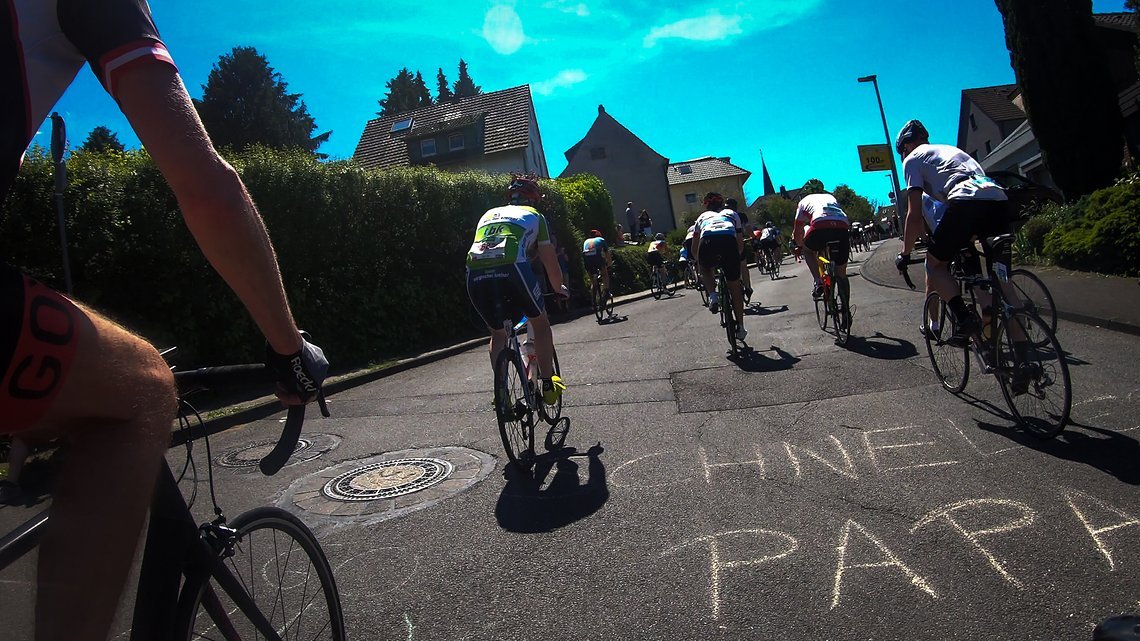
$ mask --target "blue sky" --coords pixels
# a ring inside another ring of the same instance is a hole
[[[870,198],[885,202],[890,189],[889,172],[862,173],[855,146],[886,142],[872,85],[856,83],[856,77],[877,73],[891,136],[910,117],[922,118],[936,141],[955,142],[962,89],[1014,82],[1001,21],[993,0],[956,0],[952,3],[905,0],[769,0],[669,3],[652,0],[495,0],[480,2],[313,0],[180,1],[153,0],[150,8],[193,96],[198,96],[215,61],[236,46],[254,46],[304,101],[321,131],[334,132],[321,151],[335,158],[350,158],[367,121],[375,116],[385,83],[402,67],[421,71],[433,91],[439,66],[454,82],[459,58],[466,59],[475,82],[488,91],[531,83],[548,165],[555,176],[566,166],[563,152],[584,135],[602,103],[612,116],[673,162],[709,155],[726,156],[755,175],[745,186],[750,200],[762,193],[760,150],[775,184],[794,187],[815,176],[829,187],[844,182]],[[107,125],[130,147],[139,144],[114,104],[86,68],[56,108],[67,119],[72,146],[80,145],[94,126]],[[1123,0],[1093,0],[1095,12],[1123,11]],[[35,141],[47,145],[51,131],[47,122]]]

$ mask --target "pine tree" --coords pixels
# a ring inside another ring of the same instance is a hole
[[[96,126],[91,132],[80,148],[82,151],[97,152],[104,152],[110,150],[121,152],[125,150],[124,145],[120,142],[115,133],[105,126]]]
[[[395,77],[386,82],[386,87],[388,91],[387,96],[379,101],[380,110],[376,115],[381,116],[399,113],[415,109],[420,106],[420,97],[417,90],[415,77],[406,67],[399,70]]]
[[[253,144],[261,144],[275,148],[298,148],[315,153],[317,148],[329,138],[331,131],[313,137],[317,125],[298,94],[290,94],[283,79],[254,47],[234,47],[230,54],[222,55],[208,76],[201,100],[194,100],[194,104],[214,144],[241,150]]]
[[[456,99],[477,95],[482,93],[481,87],[474,84],[468,73],[467,63],[462,59],[460,59],[458,69],[458,79],[454,85],[454,96]]]
[[[1110,184],[1119,173],[1124,145],[1122,117],[1107,65],[1096,41],[1091,0],[994,0],[1003,18],[1010,58],[1023,96],[1028,119],[1055,182],[1069,199],[1074,199]]]
[[[433,103],[430,93],[420,72],[417,71],[413,80],[413,84],[416,108],[424,107],[432,105]]]
[[[437,92],[436,103],[443,103],[448,102],[454,99],[454,95],[451,90],[447,79],[441,68],[438,68],[437,77]]]

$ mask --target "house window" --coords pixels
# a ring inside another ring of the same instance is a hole
[[[689,165],[681,165],[678,169],[679,173],[683,175],[692,174],[692,167]]]
[[[695,204],[697,201],[697,193],[686,193],[684,197],[687,204]]]
[[[436,140],[433,138],[428,138],[420,141],[420,146],[421,156],[426,157],[436,155]]]
[[[987,155],[991,153],[992,152],[992,148],[991,141],[987,140],[985,143],[985,147]]]
[[[390,133],[396,133],[410,129],[413,123],[414,118],[410,117],[395,121],[391,126]]]
[[[607,158],[605,147],[594,147],[590,149],[590,153],[591,159],[595,160],[599,160]]]
[[[449,135],[449,150],[454,151],[463,150],[465,147],[464,133],[458,133]]]
[[[969,116],[969,122],[972,130],[977,130],[977,126],[976,122],[975,117],[972,113]]]

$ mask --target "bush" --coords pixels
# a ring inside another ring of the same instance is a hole
[[[1126,276],[1140,276],[1140,182],[1125,180],[1114,186],[1097,191],[1083,198],[1074,205],[1060,208],[1056,212],[1061,222],[1045,235],[1043,247],[1045,256],[1063,267]]]
[[[610,270],[611,285],[615,295],[620,295],[640,292],[648,289],[651,278],[651,269],[646,259],[646,248],[642,246],[625,246],[613,250],[613,264]]]
[[[477,220],[485,210],[502,204],[506,177],[474,172],[451,173],[425,167],[366,172],[350,162],[321,163],[308,153],[253,148],[231,158],[257,204],[277,250],[285,287],[298,323],[310,331],[338,368],[363,365],[477,335],[465,289],[464,263]],[[74,153],[68,161],[71,180],[64,204],[76,297],[161,346],[178,345],[180,366],[260,360],[262,338],[238,300],[208,265],[185,226],[172,193],[145,151],[121,153]],[[53,174],[49,155],[43,149],[32,149],[0,214],[0,250],[13,264],[60,290],[64,289],[52,190]],[[594,176],[580,176],[568,181],[544,180],[541,185],[549,200],[543,206],[553,234],[566,246],[571,283],[583,280],[581,225],[613,229],[608,193]]]

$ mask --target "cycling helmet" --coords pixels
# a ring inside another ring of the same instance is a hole
[[[595,229],[596,230],[591,230],[591,237],[601,237],[602,235],[600,231]]]
[[[726,206],[731,209],[736,210],[738,203],[736,199],[732,198],[725,199]]]
[[[724,198],[718,193],[714,192],[710,192],[703,198],[703,203],[708,210],[718,211],[724,208],[725,204]]]
[[[528,201],[534,203],[538,202],[543,198],[537,182],[533,178],[526,176],[514,175],[507,190],[512,202],[521,201]]]
[[[825,187],[822,181],[816,178],[813,178],[806,181],[802,189],[803,195],[826,193]]]
[[[655,240],[660,241],[664,241],[666,236],[662,233],[657,233],[655,236]]]
[[[896,138],[895,147],[897,152],[901,157],[903,154],[902,148],[904,144],[912,142],[928,140],[929,134],[923,124],[917,118],[907,122],[899,132]]]
[[[770,228],[774,227],[774,225],[773,221],[770,220],[766,222],[765,226],[766,228]]]

